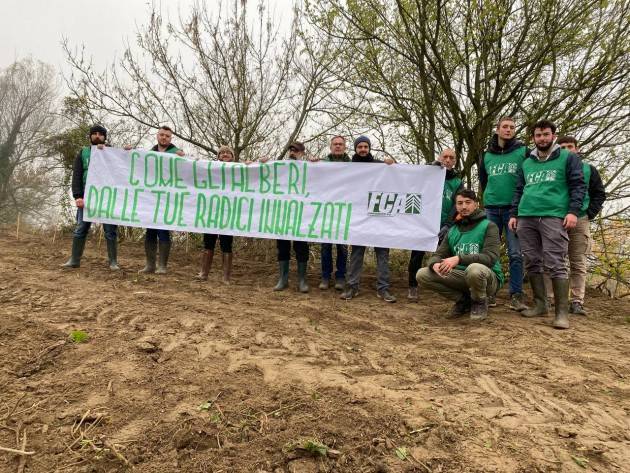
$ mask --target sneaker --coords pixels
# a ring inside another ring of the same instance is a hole
[[[326,290],[329,288],[330,284],[330,280],[327,278],[322,278],[322,279],[319,285],[319,289],[322,290]]]
[[[511,295],[510,305],[509,306],[512,310],[519,311],[519,312],[528,309],[528,306],[524,303],[525,298],[523,293],[515,293]]]
[[[357,287],[348,286],[342,293],[340,296],[340,299],[347,300],[351,300],[351,299],[356,297],[359,295],[359,291]]]
[[[488,312],[488,299],[483,299],[479,301],[472,301],[470,315],[470,320],[483,320],[487,318]]]
[[[581,303],[577,301],[573,301],[572,303],[571,301],[569,308],[569,312],[576,315],[586,316],[587,314],[582,304],[583,303]]]
[[[412,302],[418,302],[418,287],[410,287],[409,286],[407,299]]]
[[[459,298],[449,311],[446,316],[447,319],[451,319],[460,317],[465,315],[469,313],[471,309],[471,303],[470,294],[466,293]]]
[[[487,302],[487,306],[490,307],[496,307],[497,305],[496,300],[496,296],[494,295],[490,296],[488,296],[486,300]]]
[[[392,303],[396,302],[396,298],[391,294],[389,292],[387,289],[383,289],[385,290],[377,291],[377,297],[383,299],[385,302]]]

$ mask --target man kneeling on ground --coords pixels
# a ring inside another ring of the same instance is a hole
[[[420,269],[417,274],[417,280],[421,289],[426,288],[456,301],[446,318],[455,318],[470,313],[471,320],[482,320],[487,317],[489,296],[494,296],[504,281],[499,260],[500,250],[500,243],[498,227],[487,219],[486,215],[479,207],[478,197],[473,190],[464,189],[457,192],[455,202],[457,214],[455,218],[455,222],[430,260],[427,267]]]

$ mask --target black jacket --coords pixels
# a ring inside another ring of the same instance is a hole
[[[173,144],[172,143],[168,145],[168,146],[164,152],[168,152],[170,150],[174,148],[178,148]],[[158,151],[158,143],[151,148],[151,151]]]
[[[575,153],[569,153],[566,165],[566,172],[569,197],[569,204],[568,213],[578,216],[581,208],[586,191],[581,159]],[[518,217],[518,207],[522,196],[525,183],[524,174],[522,168],[518,171],[517,183],[510,213],[510,217]],[[559,145],[554,144],[551,153],[547,159],[552,160],[558,158],[562,149]],[[537,159],[536,148],[527,155],[526,159]]]
[[[600,175],[597,169],[592,165],[588,163],[591,173],[588,185],[589,205],[587,209],[587,215],[589,220],[593,220],[595,217],[601,210],[606,199],[606,192]]]
[[[368,155],[364,157],[362,157],[355,153],[352,158],[352,162],[373,163],[384,163],[384,161],[373,157],[372,153],[368,153]]]
[[[519,140],[514,138],[506,142],[503,148],[500,147],[498,141],[498,135],[495,133],[489,142],[486,150],[481,156],[478,169],[480,185],[481,191],[485,190],[488,180],[488,176],[485,167],[484,162],[485,152],[491,152],[489,153],[500,155],[509,153],[525,144]],[[526,153],[527,156],[530,153]]]

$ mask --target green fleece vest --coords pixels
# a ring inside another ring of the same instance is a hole
[[[461,232],[457,225],[453,226],[449,231],[447,236],[450,253],[453,255],[458,255],[480,254],[483,250],[483,246],[487,230],[490,223],[489,219],[484,219],[469,231]],[[499,288],[504,284],[504,277],[499,260],[497,260],[491,268],[497,277],[499,282]],[[457,265],[456,268],[464,271],[468,265]]]
[[[518,171],[521,168],[526,156],[526,146],[521,146],[506,154],[495,154],[487,151],[484,156],[484,165],[488,178],[487,184],[483,196],[484,206],[509,206],[512,202],[514,191],[516,187]]]
[[[590,196],[588,192],[591,174],[591,165],[584,163],[582,165],[583,167],[584,181],[586,185],[586,190],[582,206],[579,213],[579,217],[587,216],[587,210],[589,206],[590,202]]]
[[[442,207],[441,212],[441,221],[440,225],[443,226],[447,221],[453,205],[453,194],[455,193],[462,183],[462,180],[458,177],[453,177],[455,178],[445,180],[443,191]]]
[[[568,212],[570,198],[567,180],[566,167],[569,154],[568,150],[562,149],[558,157],[554,159],[543,161],[531,158],[526,160],[523,164],[523,173],[525,181],[523,192],[518,208],[518,217],[553,217],[564,218]]]
[[[91,147],[82,147],[81,154],[81,158],[83,166],[83,184],[85,188],[85,185],[87,180],[87,176],[88,170],[91,154]]]

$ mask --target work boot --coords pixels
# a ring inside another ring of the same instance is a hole
[[[460,317],[465,315],[469,313],[471,309],[472,302],[470,293],[466,292],[457,300],[450,310],[446,316],[447,319],[452,319]]]
[[[318,287],[319,287],[320,290],[328,290],[330,286],[330,279],[328,278],[322,278]]]
[[[564,279],[554,278],[552,281],[554,293],[555,311],[555,317],[553,323],[553,327],[559,329],[568,329],[569,327],[568,307],[569,285],[569,279]]]
[[[223,253],[223,281],[225,284],[229,284],[231,279],[232,268],[233,262],[233,253]]]
[[[146,260],[145,267],[138,272],[147,274],[155,273],[156,269],[157,243],[157,241],[153,240],[149,240],[145,239],[145,252]]]
[[[548,314],[548,310],[544,280],[543,274],[537,274],[533,273],[529,275],[530,283],[534,298],[534,307],[526,309],[520,312],[523,317],[534,317],[543,316]]]
[[[418,287],[410,287],[409,286],[407,299],[411,302],[418,302]]]
[[[117,240],[106,240],[107,244],[107,249],[109,262],[109,266],[110,270],[115,271],[121,270],[117,262]]]
[[[569,312],[576,315],[586,316],[587,314],[581,302],[577,301],[572,301],[570,304],[569,308]]]
[[[159,243],[158,262],[156,271],[156,274],[167,274],[167,265],[171,247],[171,241],[160,241]]]
[[[279,279],[277,285],[272,289],[275,291],[280,291],[285,289],[288,287],[289,271],[289,260],[278,261],[279,269]]]
[[[340,299],[346,300],[350,300],[356,297],[360,294],[359,293],[358,287],[351,286],[347,286],[340,296]]]
[[[208,279],[208,275],[212,265],[213,260],[214,252],[213,250],[204,250],[201,255],[201,268],[200,272],[196,275],[196,279],[204,281]]]
[[[387,290],[389,289],[382,289],[384,290],[377,291],[377,297],[382,299],[386,302],[390,303],[394,303],[396,302],[396,298]]]
[[[299,292],[304,293],[309,293],[309,287],[307,281],[307,262],[297,262],[298,282],[298,288]]]
[[[471,304],[470,317],[471,320],[483,320],[487,318],[488,312],[488,300],[489,299],[485,298],[478,301],[473,300]]]
[[[86,240],[85,238],[80,238],[74,237],[72,243],[71,251],[71,255],[69,259],[66,263],[62,264],[61,267],[67,269],[80,267],[80,261],[85,248]]]
[[[336,278],[334,288],[338,291],[343,291],[345,287],[345,278],[343,277],[339,277],[341,278]]]
[[[510,309],[517,311],[521,311],[529,309],[528,308],[528,307],[525,303],[525,297],[523,293],[515,293],[511,295],[510,306],[509,304]]]

